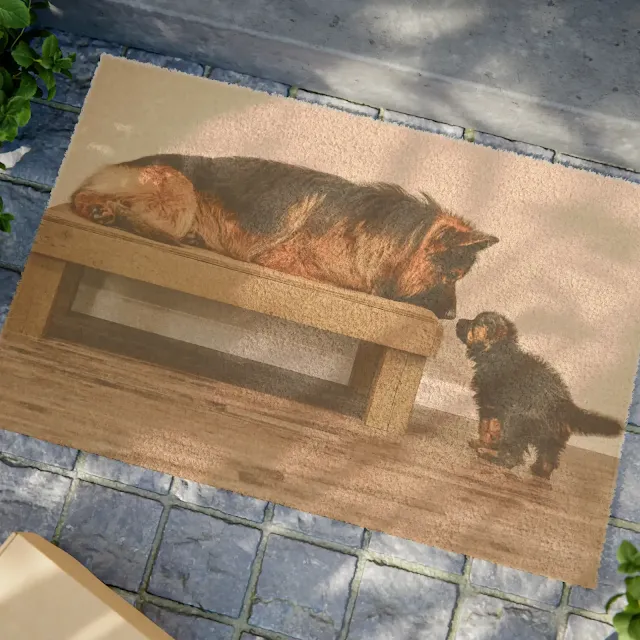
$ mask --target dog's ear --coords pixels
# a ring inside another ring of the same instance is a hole
[[[477,252],[485,249],[499,242],[498,238],[470,228],[456,219],[452,219],[444,219],[437,227],[431,236],[429,244],[433,250],[440,252],[462,248],[466,248],[470,251]]]
[[[457,246],[462,247],[469,247],[476,251],[483,250],[499,242],[497,237],[475,230],[471,230],[471,231],[464,233],[458,235],[458,242]]]

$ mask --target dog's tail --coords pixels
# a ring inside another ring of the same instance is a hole
[[[585,435],[616,436],[623,432],[623,426],[618,422],[610,418],[597,413],[584,410],[578,407],[575,404],[571,403],[565,407],[565,419],[570,427],[572,432]]]

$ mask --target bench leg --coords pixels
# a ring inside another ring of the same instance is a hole
[[[426,361],[426,357],[388,348],[383,348],[383,352],[369,393],[369,397],[364,419],[366,425],[389,431],[401,433],[407,430],[410,418]]]
[[[32,253],[28,260],[4,326],[4,331],[17,333],[35,338],[44,338],[49,320],[55,308],[66,312],[71,305],[81,276],[81,267],[60,260],[35,253]]]
[[[377,371],[384,348],[377,344],[361,341],[358,346],[349,381],[349,387],[361,395],[368,395]]]

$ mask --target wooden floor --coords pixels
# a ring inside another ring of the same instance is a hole
[[[360,404],[337,385],[316,381],[315,396],[313,379],[300,378],[300,389],[267,371],[249,376],[253,389],[242,389],[206,377],[144,362],[58,340],[40,341],[4,332],[0,345],[0,378],[4,381],[0,427],[144,466],[433,545],[590,587],[595,583],[617,462],[610,456],[573,448],[568,449],[551,483],[532,479],[525,468],[509,473],[477,458],[466,442],[475,435],[475,423],[450,414],[419,409],[414,412],[409,434],[397,436],[366,428],[359,419]],[[218,367],[218,375],[237,382],[232,358]],[[319,399],[312,407],[284,397],[286,388],[299,400]],[[195,356],[187,359],[196,369],[203,366]],[[260,391],[260,381],[273,388]]]

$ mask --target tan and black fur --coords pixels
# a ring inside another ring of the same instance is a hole
[[[610,418],[577,407],[560,375],[544,360],[522,350],[518,344],[517,330],[514,324],[502,315],[492,312],[482,312],[472,320],[462,319],[456,323],[456,335],[467,346],[467,356],[475,363],[472,385],[479,414],[479,439],[470,443],[481,456],[510,469],[522,462],[525,453],[530,446],[536,449],[537,457],[532,467],[532,473],[547,479],[558,466],[560,455],[572,434],[615,436],[622,432],[622,425]]]
[[[103,224],[113,224],[138,234],[171,243],[196,245],[238,259],[307,278],[425,307],[441,318],[455,318],[456,308],[455,283],[469,271],[480,251],[498,242],[497,238],[476,230],[461,218],[443,210],[427,195],[413,196],[395,184],[357,184],[337,176],[293,165],[249,157],[210,158],[178,155],[156,155],[107,167],[93,174],[73,195],[71,205],[77,214]]]

